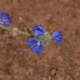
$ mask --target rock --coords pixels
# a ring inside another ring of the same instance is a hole
[[[52,69],[50,73],[52,77],[53,76],[56,74],[56,70],[54,69]]]

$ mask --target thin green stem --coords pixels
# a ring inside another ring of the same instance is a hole
[[[28,36],[29,34],[25,32],[21,31],[17,31],[20,33]]]
[[[29,34],[25,32],[17,30],[16,32],[21,34],[29,36]],[[7,30],[13,32],[13,30],[11,27],[12,30],[9,30],[6,28],[7,27],[0,24],[0,28],[1,26],[2,28]]]

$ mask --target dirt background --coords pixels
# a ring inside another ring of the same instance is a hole
[[[80,80],[80,0],[0,0],[0,14],[3,10],[4,11],[10,15],[12,22],[10,27],[15,28],[13,27],[18,27],[19,30],[25,31],[24,28],[26,27],[33,28],[36,24],[43,23],[44,23],[44,25],[43,27],[52,34],[56,30],[62,31],[64,33],[62,33],[64,37],[63,42],[62,44],[59,44],[53,41],[48,45],[47,46],[46,45],[44,50],[41,54],[35,53],[34,53],[29,49],[27,43],[26,45],[27,37],[27,36],[20,34],[19,33],[17,37],[12,37],[12,33],[6,30],[4,30],[0,28],[0,80]]]

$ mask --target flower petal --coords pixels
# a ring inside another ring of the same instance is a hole
[[[1,16],[2,16],[6,13],[5,12],[6,11],[1,12]]]
[[[36,26],[40,26],[37,24],[38,25],[34,26],[34,30],[37,30],[39,28]]]
[[[63,32],[61,31],[55,31],[52,36],[52,38],[59,35],[59,34]]]
[[[59,40],[63,40],[63,35],[59,35],[57,36],[56,36]]]
[[[58,41],[58,38],[53,38],[52,40],[56,42]]]
[[[60,44],[62,43],[62,41],[56,37],[57,38],[53,38],[52,40]]]
[[[44,49],[45,48],[41,47],[40,48],[38,53],[41,53]]]
[[[39,36],[39,32],[36,30],[32,30],[35,36]]]
[[[58,40],[57,43],[61,44],[63,42],[60,40]]]
[[[44,50],[43,46],[37,46],[39,47],[35,47],[35,49],[34,49],[36,53],[40,53]]]
[[[31,45],[33,42],[34,38],[29,38],[27,42],[28,45]]]

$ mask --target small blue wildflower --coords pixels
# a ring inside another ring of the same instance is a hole
[[[38,25],[34,26],[34,30],[33,28],[32,30],[35,36],[39,36],[40,35],[44,36],[44,31],[46,30],[37,24]]]
[[[28,45],[30,45],[30,47],[33,52],[40,53],[44,50],[43,45],[43,44],[40,40],[33,38],[29,38],[27,42]]]
[[[63,35],[59,34],[63,32],[61,31],[55,31],[52,36],[52,40],[60,44],[61,44],[63,39]]]
[[[9,26],[11,22],[11,20],[9,14],[5,14],[5,11],[3,11],[2,13],[1,11],[0,22],[4,25]]]

